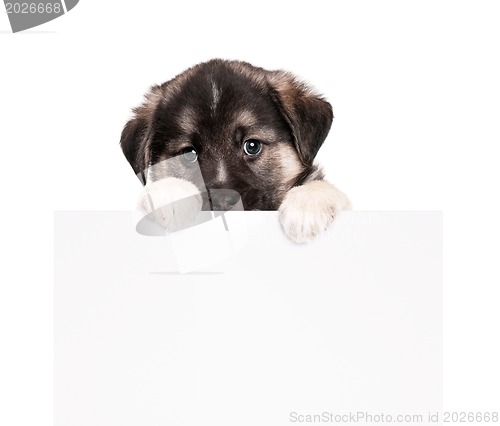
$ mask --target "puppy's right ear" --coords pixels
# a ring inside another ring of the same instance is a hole
[[[162,97],[161,86],[153,86],[147,95],[144,104],[134,109],[134,116],[125,126],[121,134],[120,144],[123,152],[127,160],[143,185],[146,185],[147,170],[150,165],[151,157],[150,143],[151,145],[150,137],[151,125],[154,112]]]
[[[333,119],[332,107],[324,98],[309,87],[295,78],[292,74],[284,71],[273,71],[268,74],[268,80],[272,88],[272,96],[291,130],[294,138],[294,143],[300,158],[304,164],[311,166],[318,151],[328,135]]]

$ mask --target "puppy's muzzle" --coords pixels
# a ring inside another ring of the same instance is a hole
[[[240,195],[237,191],[229,189],[209,189],[209,195],[210,199],[212,208],[215,211],[243,210],[243,206]]]

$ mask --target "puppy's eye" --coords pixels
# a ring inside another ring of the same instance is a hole
[[[262,143],[257,140],[253,139],[249,139],[244,142],[244,151],[247,155],[254,156],[260,153],[262,148]]]
[[[198,156],[197,151],[193,148],[187,148],[182,151],[182,157],[185,162],[189,163],[193,163],[197,161]]]

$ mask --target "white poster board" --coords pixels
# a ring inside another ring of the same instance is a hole
[[[196,236],[147,237],[136,233],[131,212],[55,212],[55,426],[215,425],[222,426],[311,424],[314,419],[330,425],[344,416],[366,416],[357,423],[380,423],[375,416],[395,416],[422,415],[421,424],[427,424],[429,414],[442,408],[442,214],[437,212],[344,212],[326,234],[311,244],[297,245],[287,240],[281,230],[276,212],[236,212],[226,215],[229,232],[223,227],[201,235],[199,244],[221,251],[232,238],[242,243],[231,252],[218,256],[207,252],[211,264],[203,264],[196,253],[191,260],[200,267],[186,273],[179,272],[179,258],[187,255],[182,241],[196,242]]]

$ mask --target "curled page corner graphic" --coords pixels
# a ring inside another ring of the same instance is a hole
[[[239,211],[220,212],[202,211],[197,216],[193,225],[181,230],[170,232],[148,216],[144,216],[141,212],[135,211],[133,214],[136,232],[146,237],[155,237],[166,238],[173,250],[180,273],[185,273],[201,269],[210,266],[228,258],[238,252],[248,243],[248,229],[245,216]]]
[[[186,161],[180,156],[164,160],[151,166],[145,171],[137,175],[145,185],[139,199],[138,211],[134,212],[135,231],[143,236],[166,238],[172,246],[180,272],[185,273],[209,266],[231,256],[247,244],[248,234],[244,216],[239,214],[244,210],[240,194],[233,190],[225,189],[207,189],[198,164]]]
[[[80,0],[63,0],[66,6],[66,10],[67,12],[74,8],[79,1]]]

